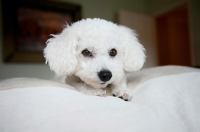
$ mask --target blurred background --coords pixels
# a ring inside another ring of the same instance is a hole
[[[129,27],[135,30],[141,43],[146,47],[147,60],[143,68],[158,66],[163,65],[179,65],[196,67],[200,66],[200,0],[54,0],[54,2],[58,2],[74,4],[79,6],[81,10],[80,11],[81,13],[80,18],[100,18],[108,20],[118,24],[124,25]],[[3,53],[5,49],[3,47],[5,41],[3,41],[4,32],[3,31],[4,26],[3,7],[2,0],[0,0],[0,69],[0,80],[9,78],[18,77],[33,77],[45,79],[51,79],[54,77],[54,73],[50,69],[45,63],[44,61],[38,62],[30,61],[32,62],[18,62],[16,61],[6,62]],[[41,51],[41,47],[39,48],[33,46],[32,49]],[[68,21],[73,21],[67,16],[61,16],[64,18],[69,19]],[[37,2],[43,3],[48,0],[41,0]],[[25,56],[29,57],[29,52],[27,52]],[[73,18],[74,20],[78,20],[79,18]],[[45,38],[44,34],[41,38]],[[24,9],[20,11],[23,13]],[[11,27],[14,25],[10,25]]]

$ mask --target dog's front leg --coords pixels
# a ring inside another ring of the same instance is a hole
[[[106,90],[100,89],[96,89],[89,85],[85,83],[81,80],[79,80],[81,79],[77,77],[73,75],[66,78],[66,83],[74,87],[79,91],[82,93],[89,95],[102,96],[106,96]]]
[[[128,89],[127,88],[126,77],[124,77],[120,83],[113,85],[114,86],[110,89],[113,90],[111,92],[113,96],[118,97],[126,101],[130,101],[132,98],[132,94],[130,90]]]
[[[100,97],[106,96],[106,90],[98,89],[96,89],[92,87],[91,86],[86,84],[82,82],[81,82],[74,84],[74,88],[75,87],[82,93],[89,95],[102,96]]]

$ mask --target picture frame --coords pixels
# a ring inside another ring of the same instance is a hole
[[[46,41],[51,37],[50,34],[56,34],[60,33],[65,26],[75,22],[81,19],[81,5],[63,2],[49,1],[45,0],[41,1],[33,0],[19,0],[14,4],[10,4],[12,0],[2,0],[3,32],[3,60],[5,63],[10,62],[28,63],[32,62],[34,63],[41,62],[45,62],[43,55],[43,50],[46,45]]]

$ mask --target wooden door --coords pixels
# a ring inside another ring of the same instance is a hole
[[[183,5],[173,10],[156,17],[156,21],[157,39],[158,55],[158,59],[159,65],[180,65],[191,66],[191,56],[189,31],[188,20],[189,22],[188,15],[188,8],[186,4]]]

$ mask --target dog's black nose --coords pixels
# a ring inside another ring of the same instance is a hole
[[[103,70],[99,72],[98,75],[100,79],[100,80],[105,82],[110,80],[112,76],[112,73],[110,71],[106,70]]]

